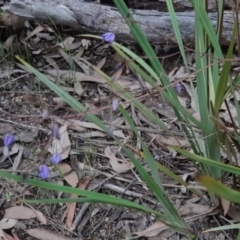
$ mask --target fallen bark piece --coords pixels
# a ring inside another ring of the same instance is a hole
[[[28,0],[11,0],[9,4],[1,8],[19,16],[51,23],[52,22],[65,26],[69,26],[80,32],[89,32],[93,34],[100,34],[111,31],[116,34],[116,40],[125,43],[133,43],[135,42],[130,30],[122,17],[116,8],[93,3],[85,2],[82,0],[64,0],[52,1],[44,0],[40,1]],[[176,43],[176,40],[170,15],[166,12],[161,12],[154,10],[132,10],[133,17],[134,17],[149,40],[153,44],[172,44]],[[184,44],[194,44],[194,34],[195,28],[194,24],[195,14],[191,12],[176,12],[176,17],[181,33]],[[221,45],[227,45],[230,43],[233,26],[233,15],[232,11],[224,11],[223,26]],[[217,13],[209,13],[209,17],[215,29],[216,29],[217,19]]]

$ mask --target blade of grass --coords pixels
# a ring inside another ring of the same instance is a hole
[[[209,229],[204,231],[203,232],[203,233],[215,231],[222,231],[232,229],[240,229],[240,225],[239,223],[237,224],[232,224],[218,227]]]
[[[58,86],[54,83],[50,81],[42,74],[18,56],[15,57],[23,64],[45,84],[60,97],[65,100],[67,104],[68,104],[74,109],[78,111],[85,112],[87,111],[86,107],[84,106],[70,95],[60,87]],[[86,113],[86,118],[90,121],[94,123],[102,129],[103,131],[108,132],[108,128],[94,115],[89,113]]]
[[[93,192],[87,190],[83,190],[66,186],[59,185],[54,183],[47,182],[29,178],[25,181],[22,176],[20,176],[9,173],[5,171],[0,171],[0,176],[9,179],[19,182],[24,182],[32,186],[62,192],[79,195],[88,198],[93,200],[91,201],[101,202],[116,205],[132,208],[145,212],[150,213],[156,215],[165,221],[170,221],[168,220],[170,219],[163,215],[159,212],[155,211],[150,208],[143,206],[133,202],[112,196],[99,193]],[[40,200],[28,200],[31,201],[42,201]],[[58,200],[63,200],[64,202],[64,199],[60,199]],[[29,201],[27,200],[21,200],[24,201]],[[50,202],[52,200],[49,200],[49,204]]]
[[[177,147],[171,146],[171,147],[179,153],[185,156],[190,158],[190,159],[207,165],[211,166],[215,168],[218,168],[224,171],[235,174],[240,176],[240,168],[226,164],[200,156],[195,154],[191,153],[190,152],[183,149],[181,149]]]
[[[163,207],[166,214],[169,215],[172,220],[173,221],[177,221],[182,227],[186,228],[187,226],[183,219],[181,218],[173,205],[168,198],[164,192],[164,190],[156,167],[155,162],[150,152],[145,144],[142,140],[137,130],[133,121],[130,117],[126,110],[121,106],[119,106],[119,108],[125,119],[127,121],[131,128],[135,133],[137,137],[141,142],[145,157],[153,177],[153,180],[146,171],[137,161],[131,153],[131,161],[133,158],[133,162],[135,166],[143,179],[147,184],[147,185],[152,192],[156,197],[161,204],[162,208]],[[135,165],[136,162],[137,165]]]
[[[240,203],[240,192],[237,191],[232,189],[218,181],[211,177],[198,174],[196,177],[197,181],[201,183],[202,185],[208,189],[208,191],[218,196],[231,202],[238,203]]]
[[[131,31],[131,32],[137,41],[139,43],[145,54],[145,55],[149,57],[149,60],[154,70],[158,76],[162,75],[163,74],[164,75],[165,73],[156,55],[148,41],[146,37],[142,32],[125,3],[123,0],[113,0],[114,3],[125,20]]]
[[[152,175],[154,179],[158,185],[161,190],[163,191],[163,187],[160,179],[159,174],[155,165],[154,160],[151,155],[150,153],[143,142],[137,130],[133,121],[125,109],[121,106],[119,106],[119,110],[120,110],[123,116],[128,123],[131,128],[131,130],[133,130],[135,134],[140,141],[142,145],[144,152],[145,159],[147,160],[149,168],[150,168]]]
[[[177,20],[175,12],[173,7],[172,0],[166,0],[166,2],[169,14],[170,14],[173,27],[174,31],[177,41],[181,54],[182,58],[186,68],[188,69],[188,62],[186,56],[182,39],[181,34],[179,29]]]

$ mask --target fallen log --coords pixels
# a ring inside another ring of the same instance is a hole
[[[70,27],[80,33],[84,33],[101,34],[110,31],[114,32],[118,41],[130,44],[135,42],[125,21],[115,7],[102,5],[90,2],[86,2],[82,0],[44,0],[40,1],[30,0],[12,0],[1,8],[24,18],[38,20],[49,23],[52,21],[56,24]],[[176,43],[176,40],[169,13],[165,12],[161,12],[154,10],[131,10],[135,19],[152,44],[172,45],[172,44]],[[176,15],[184,44],[194,44],[194,33],[195,29],[194,22],[194,11],[187,11],[185,12],[177,12]],[[232,11],[224,11],[224,17],[223,28],[221,41],[221,45],[227,45],[230,43],[234,20]],[[208,13],[209,17],[215,29],[217,24],[217,13]]]
[[[153,9],[157,10],[161,12],[165,12],[167,11],[167,7],[166,0],[124,0],[128,2],[129,7],[137,9]],[[172,2],[174,6],[174,10],[177,12],[182,12],[186,11],[193,10],[192,3],[188,0],[172,0]],[[221,0],[208,0],[208,5],[207,7],[208,11],[213,12],[217,12],[217,9],[219,4]],[[224,6],[225,10],[229,10],[233,7],[234,7],[233,2],[232,0],[225,0],[224,2]],[[114,2],[110,0],[102,0],[100,1],[105,3],[109,2]],[[240,3],[238,3],[238,6],[240,6]],[[235,2],[234,2],[235,5],[237,3]]]

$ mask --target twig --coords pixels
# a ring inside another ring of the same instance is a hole
[[[123,193],[129,196],[140,198],[144,199],[154,204],[155,204],[159,203],[155,200],[142,194],[134,192],[129,190],[125,190],[124,188],[111,184],[104,184],[104,187],[114,191],[118,192],[122,194]]]
[[[72,231],[74,230],[81,220],[83,216],[90,204],[91,203],[84,203],[81,209],[78,213],[70,229]],[[91,187],[93,188],[87,189],[91,191],[97,189],[98,189],[106,182],[117,175],[118,175],[118,173],[116,174],[111,176],[107,178],[95,186]]]
[[[136,127],[136,129],[140,131],[152,133],[159,134],[170,135],[169,133],[164,130],[157,129],[153,129],[142,127]],[[131,130],[131,128],[127,126],[124,126],[116,124],[112,123],[114,124],[111,124],[113,126],[120,129],[127,130]],[[175,131],[171,131],[172,134],[174,135],[181,136],[185,136],[185,134],[180,132]],[[104,121],[105,124],[109,124],[110,125],[110,123],[106,121]]]
[[[88,208],[90,204],[91,203],[83,203],[82,207],[78,213],[73,223],[72,224],[71,229],[70,227],[70,231],[76,230],[75,229],[78,225],[80,221],[81,221],[84,214]]]

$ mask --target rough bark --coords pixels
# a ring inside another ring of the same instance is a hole
[[[114,31],[118,40],[124,43],[133,43],[134,40],[125,21],[119,13],[116,8],[83,1],[84,0],[44,0],[40,1],[36,0],[11,0],[9,4],[1,8],[24,18],[39,20],[45,22],[51,23],[51,20],[58,24],[65,26],[68,26],[80,32],[97,34],[101,34],[105,32]],[[154,10],[132,10],[132,14],[149,40],[154,44],[174,44],[176,40],[170,16],[167,12],[161,12]],[[177,12],[176,15],[184,44],[194,43],[194,12],[190,11],[184,12]],[[233,27],[233,16],[232,11],[225,11],[224,16],[224,21],[221,45],[228,45],[230,41]],[[217,20],[217,13],[209,13],[209,17],[215,29],[216,28]]]
[[[137,8],[141,7],[142,8],[147,7],[148,10],[151,6],[155,7],[156,10],[161,11],[167,11],[167,9],[166,0],[128,0],[130,7]],[[192,5],[189,0],[172,0],[172,2],[174,6],[174,10],[178,12],[183,11],[181,12],[188,10],[193,10]],[[208,11],[216,12],[217,10],[217,6],[221,0],[208,0]],[[225,9],[231,9],[233,6],[233,1],[231,0],[225,0],[224,4]],[[239,5],[240,7],[240,2]]]

